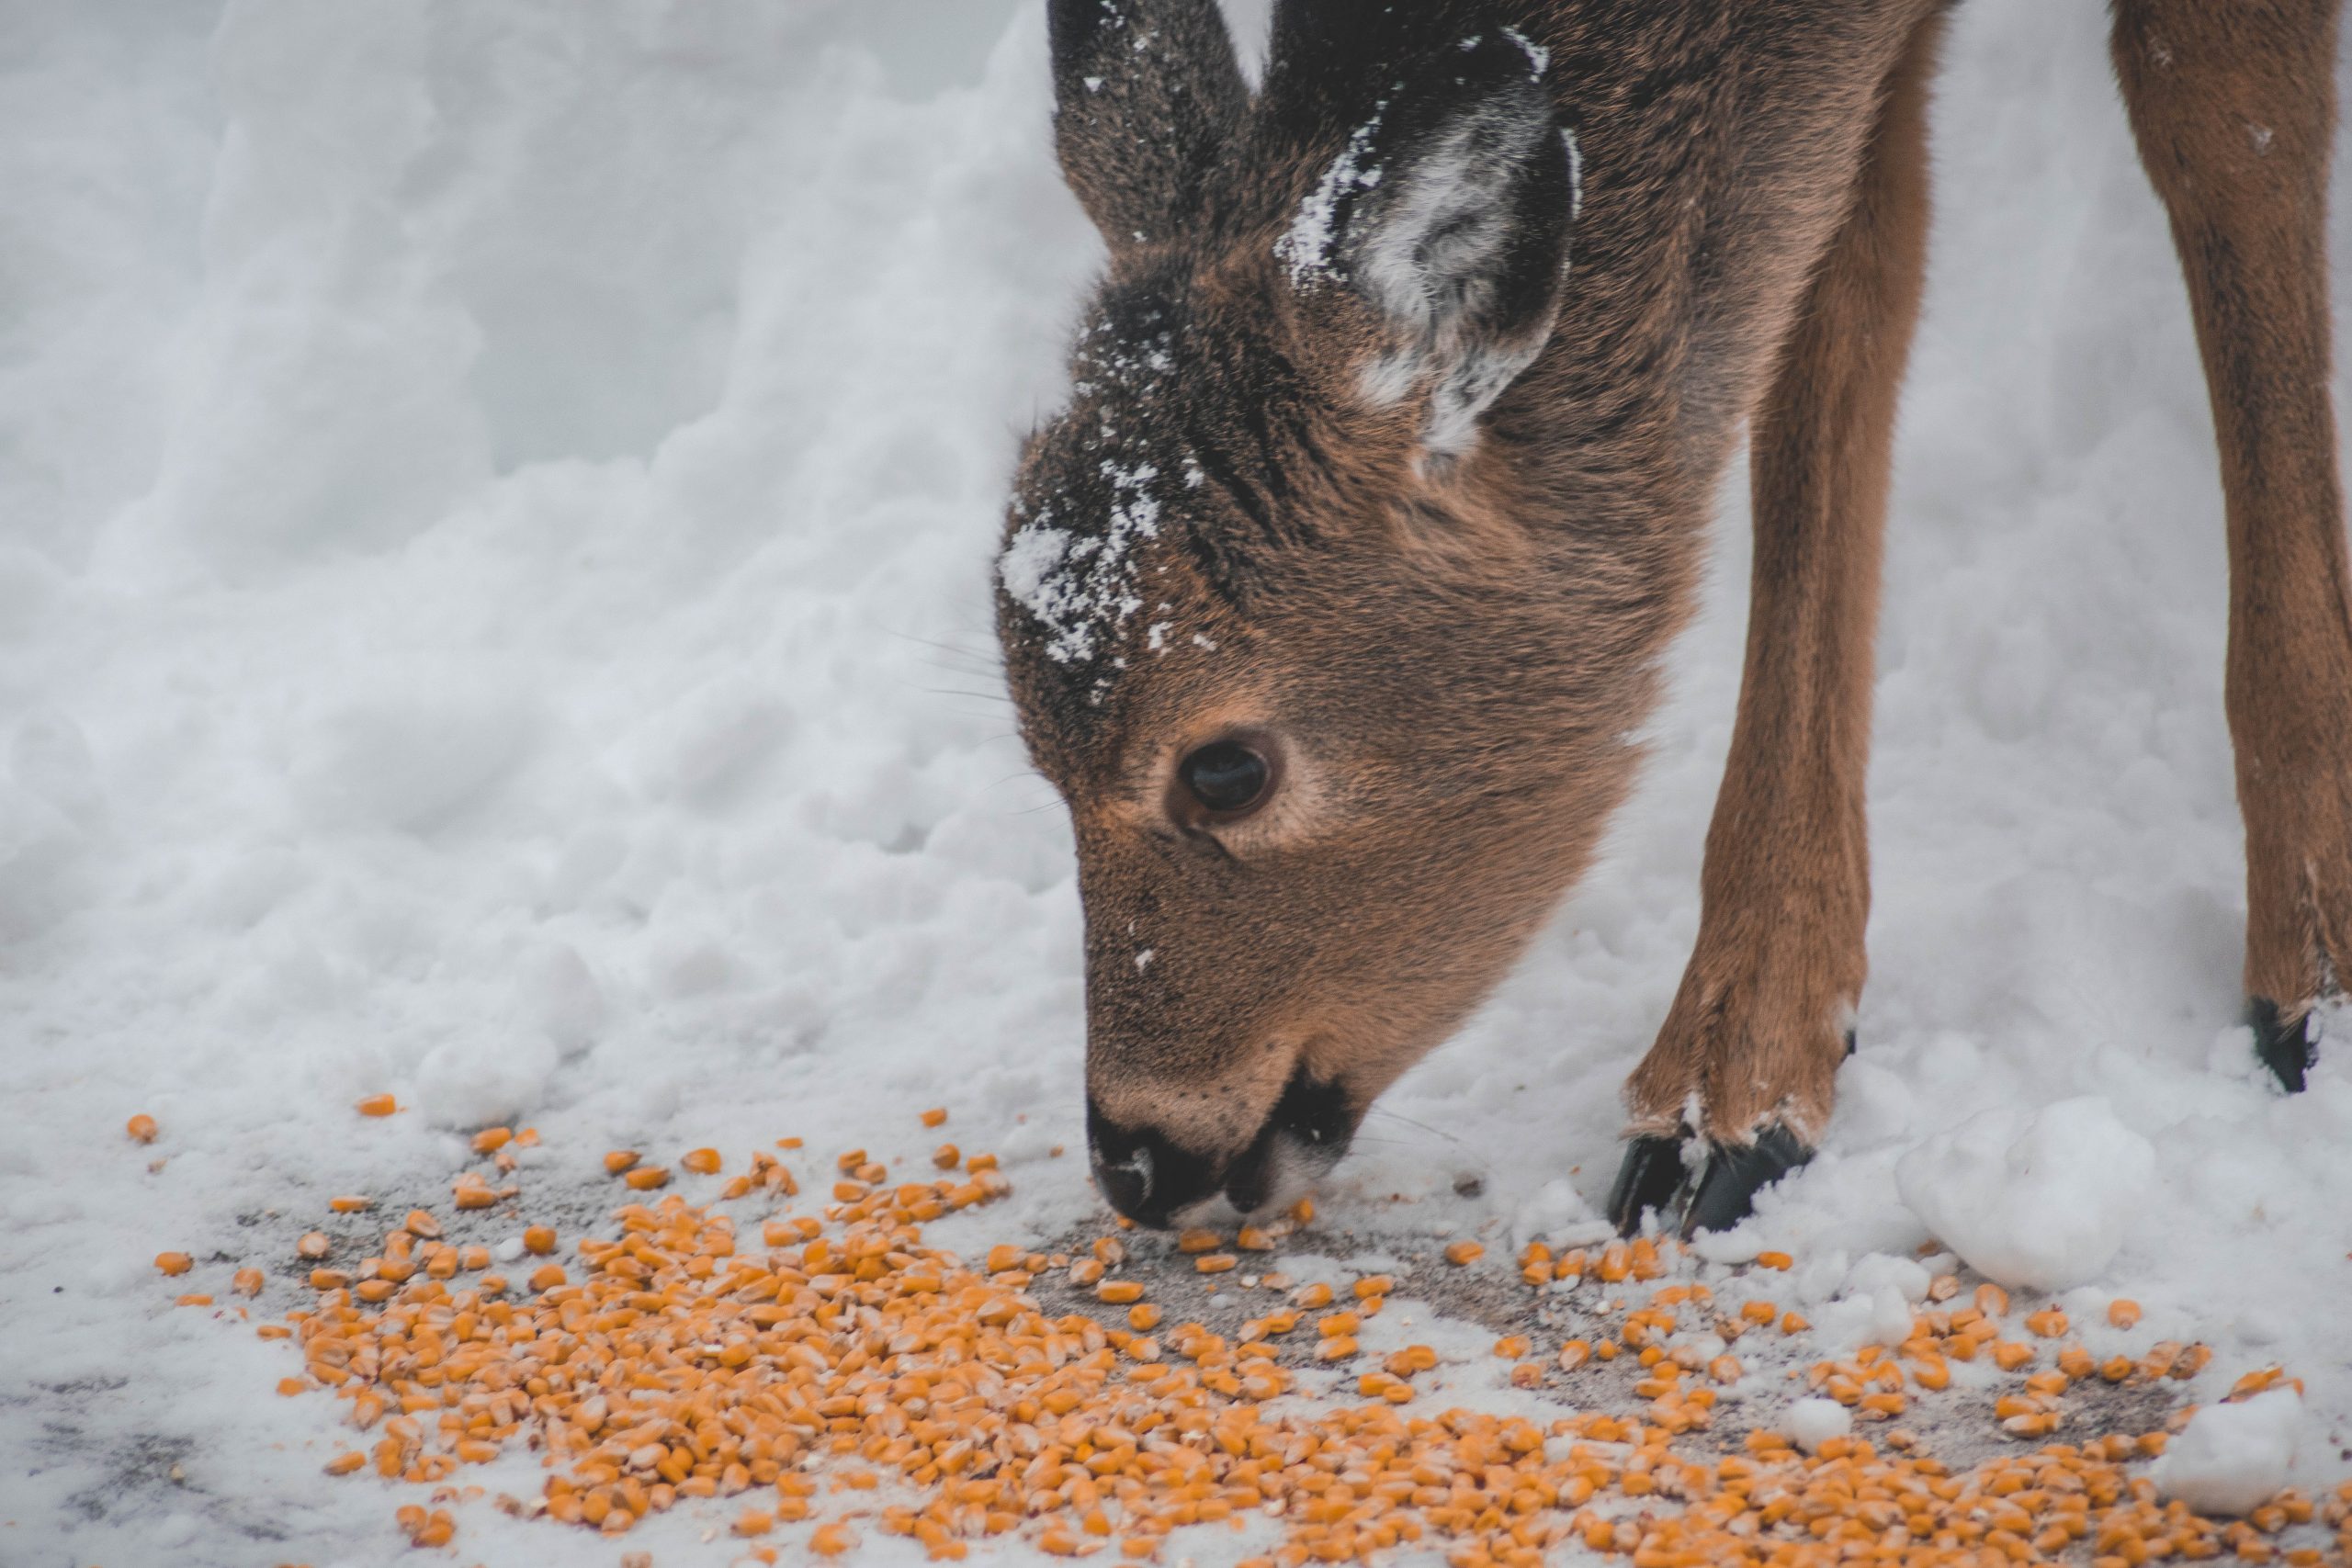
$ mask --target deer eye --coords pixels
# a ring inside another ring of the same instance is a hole
[[[1266,756],[1237,740],[1220,740],[1200,748],[1185,757],[1177,769],[1182,784],[1200,808],[1219,818],[1230,818],[1250,810],[1262,801],[1272,773]]]

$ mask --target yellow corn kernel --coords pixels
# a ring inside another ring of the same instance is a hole
[[[650,1190],[665,1185],[671,1180],[671,1174],[666,1168],[640,1166],[627,1172],[623,1178],[627,1186],[635,1190]]]
[[[166,1251],[155,1255],[154,1266],[167,1277],[175,1277],[187,1273],[192,1268],[192,1258],[185,1252]]]
[[[1131,1280],[1115,1280],[1103,1281],[1097,1289],[1097,1298],[1105,1303],[1114,1305],[1133,1303],[1140,1301],[1144,1293],[1143,1286],[1137,1281]]]
[[[139,1113],[130,1117],[126,1123],[126,1134],[135,1142],[144,1145],[153,1143],[158,1135],[158,1124],[153,1117],[145,1113]]]
[[[1228,1253],[1210,1253],[1196,1257],[1194,1264],[1197,1272],[1204,1274],[1223,1273],[1232,1270],[1237,1265],[1238,1259],[1235,1255]]]
[[[1177,1242],[1178,1251],[1187,1254],[1199,1254],[1213,1251],[1223,1245],[1224,1239],[1217,1232],[1193,1227],[1182,1232]]]
[[[559,1237],[555,1230],[543,1224],[526,1227],[522,1235],[523,1246],[527,1252],[538,1256],[551,1255],[558,1247]]]
[[[1754,1260],[1758,1267],[1777,1270],[1786,1270],[1792,1268],[1793,1258],[1789,1253],[1777,1250],[1758,1251]]]
[[[689,1150],[680,1157],[680,1165],[691,1173],[701,1175],[718,1174],[722,1168],[723,1160],[717,1148],[705,1146]]]
[[[1442,1256],[1447,1263],[1459,1267],[1468,1265],[1482,1258],[1486,1249],[1482,1244],[1475,1240],[1466,1239],[1454,1242],[1444,1248]]]
[[[495,1126],[480,1130],[472,1138],[470,1144],[473,1152],[482,1155],[492,1155],[505,1147],[514,1135],[511,1127]]]
[[[2107,1314],[2109,1324],[2118,1328],[2128,1329],[2136,1325],[2142,1315],[2142,1309],[2136,1301],[2120,1297],[2110,1303]]]
[[[389,1093],[379,1093],[362,1099],[356,1102],[355,1109],[362,1115],[371,1117],[388,1117],[393,1114],[400,1109],[394,1096]]]

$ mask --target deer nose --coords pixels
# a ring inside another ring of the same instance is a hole
[[[1143,1226],[1168,1229],[1176,1212],[1216,1193],[1223,1174],[1219,1164],[1182,1150],[1155,1130],[1123,1127],[1103,1116],[1089,1099],[1088,1127],[1091,1170],[1099,1190],[1117,1213]]]

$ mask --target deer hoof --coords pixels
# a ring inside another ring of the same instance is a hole
[[[2317,1059],[2317,1030],[2310,1013],[2289,1021],[2275,1002],[2258,997],[2249,1003],[2248,1021],[2254,1032],[2256,1054],[2289,1093],[2300,1093],[2305,1089],[2308,1071]]]
[[[1719,1145],[1713,1149],[1681,1219],[1681,1235],[1687,1238],[1699,1231],[1727,1229],[1748,1216],[1756,1192],[1811,1160],[1813,1151],[1784,1127],[1776,1126],[1761,1132],[1748,1146]]]
[[[1637,1231],[1646,1213],[1659,1211],[1669,1227],[1686,1238],[1702,1230],[1720,1230],[1735,1225],[1749,1214],[1755,1193],[1809,1161],[1813,1152],[1783,1126],[1765,1129],[1748,1145],[1709,1145],[1694,1181],[1684,1154],[1686,1138],[1645,1135],[1632,1139],[1610,1199],[1609,1216],[1623,1235]]]
[[[1644,1214],[1650,1211],[1668,1208],[1680,1195],[1689,1180],[1681,1155],[1681,1138],[1647,1134],[1634,1137],[1629,1143],[1608,1203],[1608,1216],[1621,1234],[1630,1235],[1639,1229]]]

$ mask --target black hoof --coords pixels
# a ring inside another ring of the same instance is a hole
[[[1766,1129],[1747,1147],[1718,1146],[1713,1150],[1683,1216],[1682,1234],[1686,1238],[1699,1231],[1727,1229],[1749,1215],[1755,1194],[1810,1160],[1813,1152],[1783,1126]]]
[[[1688,1179],[1681,1155],[1681,1138],[1643,1134],[1630,1140],[1609,1201],[1607,1214],[1621,1235],[1631,1235],[1639,1229],[1644,1214],[1650,1211],[1668,1207],[1677,1200]]]
[[[2254,1032],[2256,1055],[2290,1094],[2304,1090],[2308,1071],[2316,1061],[2317,1030],[2310,1014],[2290,1021],[2283,1019],[2278,1004],[2258,997],[2249,1003],[2249,1021]]]
[[[1637,1232],[1646,1213],[1660,1211],[1670,1228],[1687,1239],[1700,1231],[1727,1229],[1749,1215],[1755,1193],[1809,1161],[1813,1153],[1787,1129],[1776,1126],[1764,1131],[1747,1146],[1711,1145],[1694,1184],[1682,1153],[1687,1139],[1646,1134],[1631,1140],[1609,1201],[1609,1217],[1624,1235]]]

